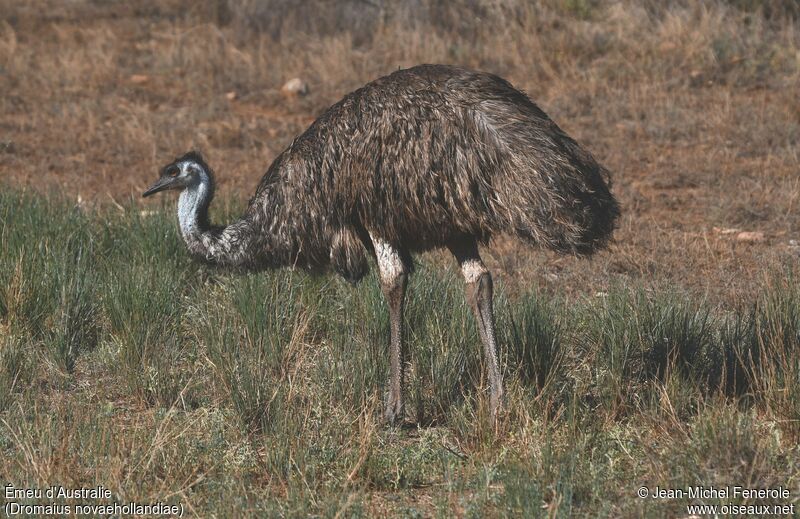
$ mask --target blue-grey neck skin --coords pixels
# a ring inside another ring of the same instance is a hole
[[[201,214],[207,211],[209,205],[212,197],[211,192],[212,188],[209,176],[202,170],[197,180],[185,188],[180,194],[178,204],[178,218],[181,232],[185,241],[200,239],[203,230],[200,222],[202,218]]]

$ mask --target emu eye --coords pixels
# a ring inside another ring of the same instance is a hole
[[[178,167],[176,166],[172,166],[167,169],[166,174],[172,177],[177,177],[180,171]]]

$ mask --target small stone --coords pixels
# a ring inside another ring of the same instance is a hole
[[[296,77],[289,80],[283,85],[281,89],[281,93],[285,96],[289,97],[298,96],[303,96],[307,95],[309,90],[306,82],[301,79]]]
[[[666,53],[671,52],[677,49],[678,45],[672,42],[666,41],[661,43],[658,47],[659,51]]]
[[[226,99],[230,101],[237,99],[237,93],[233,91],[230,91],[225,94]]]
[[[744,231],[739,233],[738,233],[736,237],[737,241],[751,243],[764,241],[765,237],[764,233],[760,231]]]
[[[713,231],[722,234],[726,235],[731,234],[735,234],[740,232],[740,230],[735,228],[727,228],[713,227]]]
[[[149,80],[149,76],[142,74],[134,74],[130,76],[130,81],[133,83],[137,84],[141,84],[145,83]]]

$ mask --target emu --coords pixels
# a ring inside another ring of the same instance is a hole
[[[208,209],[214,195],[214,175],[199,153],[190,152],[163,167],[159,178],[142,196],[170,189],[179,190],[178,217],[181,234],[191,255],[213,264],[254,271],[291,265],[321,272],[331,268],[352,283],[360,281],[368,271],[368,255],[376,260],[381,285],[390,313],[390,377],[384,417],[391,425],[404,420],[403,392],[405,355],[403,333],[403,308],[408,278],[413,271],[412,253],[447,247],[458,263],[466,283],[466,298],[476,319],[484,351],[490,389],[490,414],[495,420],[503,400],[503,382],[498,360],[493,311],[493,281],[479,254],[479,245],[502,233],[566,254],[586,256],[607,245],[621,210],[610,191],[610,174],[524,94],[496,75],[441,65],[421,65],[384,76],[345,96],[323,114],[271,163],[241,219],[226,226],[209,225]]]

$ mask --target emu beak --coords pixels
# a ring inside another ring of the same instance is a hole
[[[166,176],[161,177],[144,192],[143,191],[142,197],[147,197],[158,192],[172,188],[174,183],[176,179],[174,177]]]

